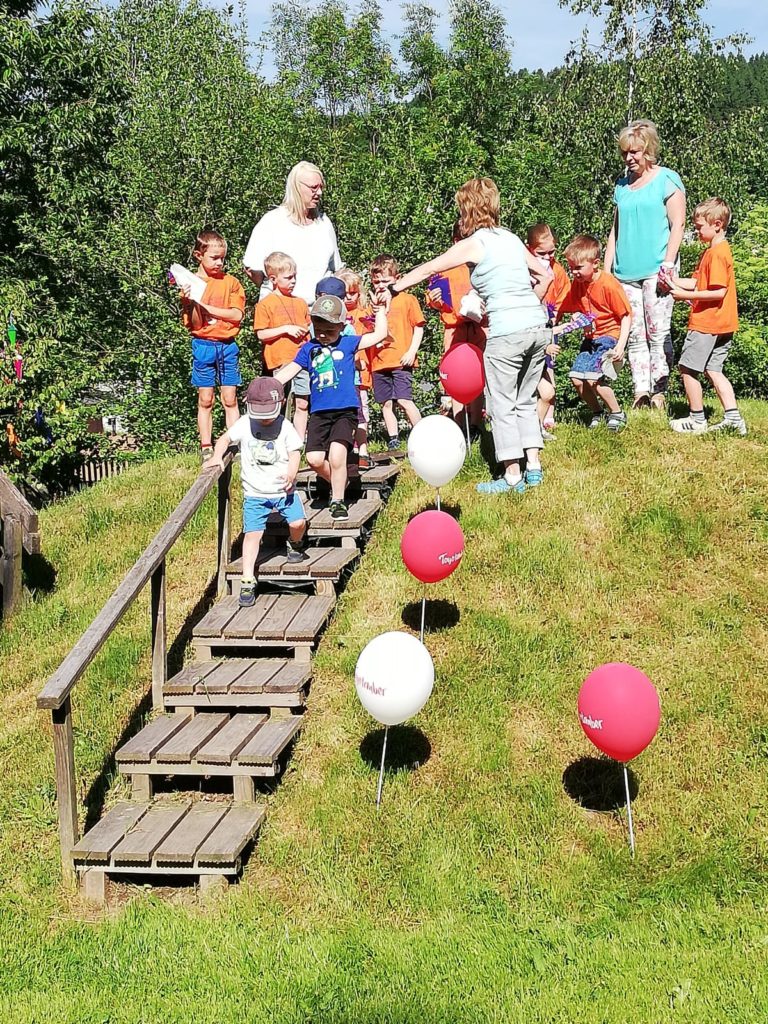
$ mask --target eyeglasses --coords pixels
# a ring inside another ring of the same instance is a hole
[[[306,188],[308,188],[311,192],[316,193],[322,191],[324,187],[323,183],[312,185],[305,182],[300,182],[300,184]]]

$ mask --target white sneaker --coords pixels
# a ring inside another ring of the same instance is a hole
[[[730,422],[725,419],[709,427],[707,432],[734,432],[741,436],[746,436],[748,432],[747,424],[742,417],[737,423]]]
[[[598,413],[594,414],[588,425],[588,429],[594,429],[600,426],[604,423],[606,418],[604,413]]]
[[[707,432],[708,428],[706,422],[698,422],[689,416],[684,418],[670,420],[669,423],[671,429],[676,432],[694,434],[701,434]]]

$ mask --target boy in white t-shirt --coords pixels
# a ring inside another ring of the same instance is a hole
[[[278,512],[288,524],[287,561],[297,562],[306,557],[306,521],[301,500],[293,486],[299,468],[302,442],[294,427],[280,412],[284,397],[284,389],[281,382],[269,376],[253,379],[246,392],[246,413],[217,440],[212,457],[206,463],[203,469],[223,468],[223,457],[231,443],[240,444],[241,460],[241,479],[244,491],[243,512],[243,571],[239,599],[240,607],[251,607],[255,602],[256,587],[255,566],[266,523],[272,512]]]

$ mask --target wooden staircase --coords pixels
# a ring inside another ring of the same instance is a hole
[[[157,715],[115,752],[116,768],[131,779],[132,800],[119,803],[80,839],[74,826],[73,842],[62,849],[65,873],[76,873],[89,900],[104,901],[107,877],[124,874],[191,876],[204,888],[236,875],[265,818],[265,806],[258,802],[258,781],[280,776],[303,722],[311,675],[311,654],[334,609],[337,586],[354,567],[378,513],[389,494],[401,467],[388,459],[365,472],[350,467],[349,521],[332,521],[313,473],[303,470],[298,482],[307,515],[310,546],[302,563],[286,561],[283,521],[269,522],[257,568],[259,591],[254,607],[239,608],[237,592],[242,560],[229,558],[228,503],[220,500],[219,599],[192,629],[193,662],[169,680],[164,673],[164,551],[162,585],[153,574],[153,701]],[[52,708],[54,717],[69,705],[69,691],[99,647],[77,661],[77,674],[64,672],[66,660],[38,699],[39,706]],[[155,795],[155,787],[170,777],[176,778],[175,788],[199,789],[201,780],[220,777],[231,779],[231,792],[208,798]],[[72,825],[72,796],[62,792],[62,771],[73,770],[57,749],[57,781],[61,832],[62,802],[69,805],[63,824]],[[66,689],[58,677],[74,675]],[[151,544],[134,569],[149,555]]]

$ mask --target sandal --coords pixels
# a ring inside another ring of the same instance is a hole
[[[632,406],[633,410],[651,407],[651,396],[647,393],[642,393],[635,396]]]
[[[483,494],[497,494],[506,493],[512,491],[516,493],[524,493],[526,486],[525,480],[522,477],[513,484],[510,484],[504,476],[499,479],[487,482],[481,482],[476,485],[476,492]]]
[[[650,404],[653,409],[660,411],[665,411],[665,396],[661,393],[654,393],[650,399]]]

